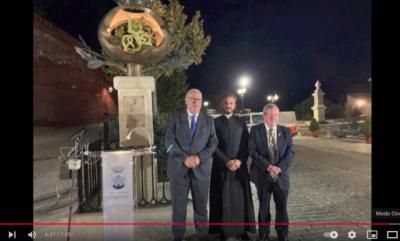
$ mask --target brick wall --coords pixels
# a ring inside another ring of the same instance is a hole
[[[100,69],[95,70],[91,70],[86,67],[86,61],[82,59],[74,50],[74,45],[80,45],[79,41],[71,36],[48,21],[36,15],[34,17],[34,50],[33,54],[34,60],[33,72],[34,76],[33,85],[34,95],[34,124],[41,126],[64,126],[83,125],[98,122],[102,119],[102,113],[107,112],[112,116],[117,115],[117,100],[115,91],[111,94],[107,91],[111,83]]]

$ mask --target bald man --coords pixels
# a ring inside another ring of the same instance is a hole
[[[185,101],[186,105],[186,109],[173,113],[167,123],[165,137],[165,146],[168,152],[167,173],[170,180],[170,184],[172,204],[172,223],[182,223],[186,222],[186,214],[189,189],[191,192],[193,201],[194,217],[196,228],[200,241],[208,240],[208,227],[204,224],[208,222],[208,212],[207,207],[211,168],[211,158],[218,144],[213,118],[205,113],[200,112],[202,105],[202,93],[197,89],[190,89],[186,94]],[[186,225],[180,225],[176,226],[172,226],[172,232],[174,237],[174,241],[182,241],[186,231]]]

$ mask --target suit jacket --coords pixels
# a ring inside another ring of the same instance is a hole
[[[218,144],[214,123],[214,120],[207,114],[200,112],[197,121],[196,130],[193,139],[191,137],[187,110],[186,109],[173,113],[170,117],[166,127],[165,136],[165,146],[168,152],[167,171],[168,176],[170,179],[177,178],[183,178],[187,173],[189,169],[184,164],[185,159],[190,155],[198,155],[200,159],[200,165],[192,170],[195,176],[195,177],[200,179],[209,177],[211,172],[211,163],[210,159]]]
[[[268,148],[267,131],[264,123],[251,127],[249,142],[249,153],[253,160],[250,173],[251,180],[257,185],[269,185],[267,180],[269,173],[267,172],[267,168],[272,162]],[[285,190],[289,189],[289,176],[288,169],[294,158],[294,153],[291,134],[289,128],[278,125],[277,128],[277,161],[276,165],[281,168],[281,172],[278,176],[277,182],[281,188]]]

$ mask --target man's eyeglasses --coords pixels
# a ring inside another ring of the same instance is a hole
[[[189,97],[187,98],[193,101],[202,101],[202,98],[199,98]]]

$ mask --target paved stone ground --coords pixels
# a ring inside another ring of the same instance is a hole
[[[335,153],[325,152],[299,145],[296,148],[297,157],[292,167],[291,176],[291,191],[288,206],[290,218],[290,222],[370,222],[371,190],[371,158],[370,154],[366,154],[350,152],[339,152]],[[321,240],[323,232],[330,229],[326,227],[311,226],[305,227],[291,228],[291,240]],[[340,236],[347,235],[347,232],[351,230],[358,231],[363,237],[356,240],[365,240],[366,231],[367,227],[331,227],[332,230],[338,231]]]
[[[311,222],[321,223],[332,222],[362,222],[366,223],[370,222],[371,190],[371,146],[359,140],[318,139],[307,137],[298,137],[294,138],[296,157],[290,171],[291,185],[288,203],[289,220],[294,223]],[[325,240],[323,233],[335,230],[339,233],[339,240],[347,239],[348,232],[353,230],[358,234],[354,240],[365,240],[368,226],[305,226],[290,226],[290,240]],[[256,217],[258,214],[258,202],[253,184],[253,198],[256,209]],[[274,204],[271,208],[273,220],[275,216]],[[276,238],[276,234],[272,231],[272,238]]]
[[[351,141],[324,139],[317,140],[306,137],[295,137],[295,144],[296,158],[290,171],[291,183],[288,205],[290,222],[370,222],[371,182],[371,163],[370,146],[359,141]],[[366,240],[366,231],[370,227],[362,226],[290,226],[290,240],[306,241],[331,240],[323,236],[324,232],[336,230],[339,234],[338,240],[352,240],[347,237],[347,232],[354,230],[357,234],[355,240]],[[157,227],[135,227],[136,235],[134,240],[145,241],[166,241],[173,240],[169,226],[159,226]],[[170,206],[137,209],[136,222],[170,222]],[[72,226],[71,241],[90,240],[103,240],[102,226]],[[39,226],[34,229],[38,235],[36,240],[66,240],[62,235],[68,228],[64,226]],[[74,214],[72,222],[102,222],[102,213],[88,213],[86,214]],[[42,216],[34,221],[39,222],[67,222],[67,217],[49,220]],[[197,240],[193,226],[188,226],[187,230],[188,240],[193,241]],[[193,222],[193,214],[190,202],[188,208],[188,217],[187,222]],[[256,217],[258,213],[258,200],[253,190]],[[273,229],[271,235],[272,240],[278,240]],[[275,216],[273,201],[271,206],[273,221]],[[51,231],[56,232],[51,238]]]

